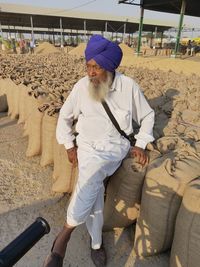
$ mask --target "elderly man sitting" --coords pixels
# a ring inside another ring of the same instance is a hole
[[[118,45],[106,39],[99,35],[93,35],[89,41],[85,51],[87,76],[78,81],[61,109],[58,121],[56,134],[58,142],[65,146],[70,163],[78,163],[78,169],[79,173],[78,180],[67,211],[66,222],[62,230],[58,235],[54,242],[51,253],[47,258],[44,264],[45,267],[59,267],[63,266],[63,261],[70,236],[75,227],[81,224],[85,223],[91,238],[91,257],[95,265],[102,267],[106,265],[106,255],[102,241],[103,212],[104,202],[104,179],[114,173],[128,153],[137,157],[139,162],[143,165],[148,161],[147,157],[145,153],[145,148],[148,143],[154,140],[152,133],[152,129],[154,124],[154,112],[148,104],[138,86],[132,79],[115,71],[122,59],[122,51]],[[129,140],[117,130],[103,106],[101,101],[105,101],[111,112],[115,118],[122,132],[128,135],[133,132],[132,125],[132,120],[135,120],[140,126],[139,132],[135,135],[136,141],[135,146],[131,147]],[[75,146],[75,136],[73,135],[72,126],[74,119],[77,119],[76,131],[78,132]]]

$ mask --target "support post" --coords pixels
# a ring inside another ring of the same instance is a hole
[[[79,43],[78,32],[78,28],[76,31],[76,44],[78,47]]]
[[[105,37],[107,37],[108,24],[106,20],[105,25]]]
[[[34,35],[33,24],[33,20],[32,16],[30,16],[31,30],[31,38],[34,43]]]
[[[53,33],[52,31],[53,37],[53,43],[55,46],[55,38],[54,31],[54,27],[53,29]]]
[[[176,57],[178,55],[180,40],[181,34],[183,23],[184,16],[186,7],[186,0],[182,0],[181,13],[180,12],[179,26],[177,35],[176,40],[175,50],[173,55],[171,56]]]
[[[143,0],[140,7],[140,19],[139,30],[138,39],[137,50],[136,55],[140,55],[141,41],[142,35],[143,23],[144,13]]]
[[[7,38],[11,40],[11,36],[10,25],[8,25],[8,34],[9,38]]]
[[[84,42],[86,42],[86,20],[84,20]]]
[[[123,36],[123,43],[125,43],[125,39],[126,29],[126,23],[124,23],[124,27]]]
[[[61,44],[60,42],[61,48],[65,47],[63,45],[63,29],[62,22],[62,18],[60,18],[60,34]]]
[[[15,31],[15,27],[14,25],[14,30],[15,42],[17,40],[16,29]]]
[[[1,38],[3,41],[3,32],[1,22],[0,20],[0,30]]]
[[[163,46],[163,32],[161,32],[161,49]]]

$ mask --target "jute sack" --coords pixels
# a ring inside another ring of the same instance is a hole
[[[191,182],[187,187],[184,194],[182,203],[178,213],[176,221],[175,232],[172,246],[170,258],[170,267],[195,267],[199,266],[200,260],[200,176],[199,178]]]
[[[19,118],[18,123],[24,123],[27,116],[25,108],[25,106],[28,101],[28,90],[26,86],[22,84],[20,84],[19,86],[18,84],[19,90]]]
[[[8,109],[7,101],[7,97],[6,94],[1,94],[0,92],[0,112],[6,112]]]
[[[136,158],[127,158],[123,160],[122,164],[116,172],[110,177],[106,190],[106,196],[104,208],[104,222],[103,231],[109,231],[117,227],[126,227],[133,223],[138,216],[141,198],[142,187],[146,170],[146,167],[143,168],[141,164],[138,164]],[[160,156],[160,153],[157,151],[150,151],[149,153],[150,161]]]
[[[32,97],[32,101],[31,110],[32,108],[31,114],[28,119],[28,147],[26,152],[26,156],[29,157],[36,156],[34,155],[39,155],[41,152],[41,134],[42,118],[44,114],[38,110],[38,108],[41,104],[42,103],[41,99]]]
[[[14,119],[18,117],[19,113],[19,93],[20,93],[18,85],[16,85],[11,79],[10,81],[10,86],[12,91],[11,94],[13,107],[10,115],[12,120],[13,119]]]
[[[158,158],[151,163],[148,167],[142,192],[141,211],[137,222],[135,236],[134,247],[135,251],[138,256],[150,256],[165,251],[171,247],[173,236],[176,217],[182,198],[186,184],[198,176],[200,172],[200,159],[197,155],[187,151],[173,151],[168,154],[165,154],[162,158]]]
[[[57,192],[65,192],[70,193],[72,192],[77,179],[77,172],[78,174],[77,167],[75,169],[70,162],[69,162],[66,150],[64,146],[58,144],[56,140],[54,143],[54,168],[53,177],[55,181],[52,187],[52,191]]]
[[[42,148],[42,153],[40,163],[41,166],[45,166],[53,163],[54,157],[53,148],[53,144],[56,137],[55,135],[58,116],[57,115],[51,116],[50,116],[46,113],[45,113],[42,119],[42,144],[41,142]]]
[[[0,112],[4,112],[8,110],[8,105],[7,101],[6,90],[4,86],[4,80],[2,79],[0,79]]]
[[[2,91],[6,94],[8,107],[8,115],[11,115],[11,112],[13,107],[12,100],[13,100],[12,95],[11,80],[8,78],[4,79],[1,79],[1,85]]]
[[[27,136],[29,135],[29,131],[31,131],[31,128],[30,127],[32,123],[32,111],[33,107],[35,104],[36,99],[35,99],[32,95],[28,94],[26,96],[26,102],[23,103],[25,103],[24,110],[25,119],[24,126],[24,131],[23,136]]]

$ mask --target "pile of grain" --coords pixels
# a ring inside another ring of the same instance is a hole
[[[44,54],[42,55],[46,54],[53,53],[58,53],[60,52],[58,48],[54,47],[54,45],[47,42],[42,42],[44,43],[40,43],[38,47],[37,46],[35,50],[36,54]]]
[[[77,57],[84,57],[84,52],[86,48],[86,43],[80,43],[77,47],[69,51],[69,54]]]

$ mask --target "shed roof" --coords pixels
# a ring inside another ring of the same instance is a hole
[[[180,13],[182,0],[167,0],[169,1],[163,0],[139,0],[140,4],[142,4],[145,9],[156,11],[163,12],[178,14]],[[186,6],[185,15],[200,17],[200,1],[198,0],[186,0]],[[134,0],[120,0],[119,3],[134,4],[137,2]]]
[[[83,30],[84,26],[84,21],[86,21],[86,26],[87,30],[92,31],[105,31],[105,22],[108,22],[108,32],[124,32],[123,25],[126,21],[126,33],[132,33],[138,30],[139,18],[130,17],[126,16],[115,16],[107,14],[83,12],[76,12],[69,10],[55,9],[34,7],[27,5],[18,5],[14,4],[0,3],[0,20],[2,25],[19,26],[30,27],[30,15],[32,15],[34,27],[41,28],[53,28],[55,29],[60,27],[60,18],[62,18],[62,24],[64,29],[70,29]],[[157,31],[163,31],[176,26],[175,23],[155,20],[151,20],[145,19],[143,29],[145,31],[154,31],[157,25]]]

